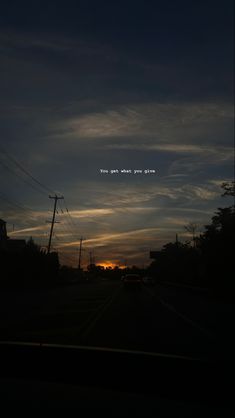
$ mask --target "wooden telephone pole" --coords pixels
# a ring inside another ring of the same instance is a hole
[[[57,201],[60,199],[64,199],[64,197],[63,196],[59,197],[57,195],[53,196],[48,195],[50,199],[54,199],[54,205],[52,221],[50,221],[51,225],[49,240],[48,245],[47,251],[48,255],[50,253],[52,237],[53,231],[55,220],[55,216],[57,204]]]
[[[78,270],[82,269],[81,268],[81,263],[82,249],[82,242],[84,239],[82,236],[80,239],[79,253],[79,257]]]

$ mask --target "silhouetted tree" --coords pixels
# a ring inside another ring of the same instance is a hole
[[[218,208],[211,220],[211,223],[205,226],[205,231],[196,237],[197,224],[192,222],[185,226],[185,229],[192,234],[192,238],[194,243],[193,247],[187,242],[183,244],[179,242],[171,243],[166,244],[158,254],[156,259],[149,267],[149,272],[154,275],[156,279],[181,282],[185,282],[203,285],[225,295],[235,295],[234,264],[234,257],[233,253],[235,244],[235,205],[223,208]],[[228,182],[220,185],[225,192],[221,196],[234,196],[234,182]]]
[[[211,224],[205,226],[205,232],[200,237],[199,243],[202,253],[203,260],[206,267],[206,272],[210,285],[219,291],[229,292],[235,290],[235,282],[233,278],[234,268],[233,255],[235,240],[235,209],[233,204],[233,206],[222,208],[218,208],[215,214],[212,218]],[[227,183],[223,183],[222,188],[228,192],[223,194],[225,196],[231,196],[234,192],[231,185],[227,185]],[[226,184],[226,190],[224,184]]]
[[[224,194],[223,192],[222,196],[233,196],[234,198],[235,194],[235,181],[229,181],[231,182],[226,182],[222,183],[221,187],[224,189]]]
[[[189,284],[199,284],[199,280],[201,280],[200,273],[201,264],[200,261],[200,252],[188,243],[182,243],[178,241],[173,243],[171,242],[164,245],[162,249],[159,253],[157,259],[153,262],[148,270],[150,274],[154,276],[156,280]]]
[[[189,224],[185,226],[186,231],[192,234],[192,236],[193,246],[196,247],[196,231],[197,231],[199,226],[198,225],[198,224],[191,222],[189,223],[187,223]]]
[[[41,250],[39,245],[37,245],[34,241],[32,237],[30,237],[28,241],[26,243],[26,251],[33,253],[40,253]]]

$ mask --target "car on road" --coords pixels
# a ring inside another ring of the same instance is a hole
[[[124,276],[123,280],[122,280],[125,287],[139,287],[141,285],[142,281],[142,280],[139,274],[128,274]]]
[[[153,285],[155,284],[155,280],[154,278],[149,276],[144,276],[142,280],[145,285]]]

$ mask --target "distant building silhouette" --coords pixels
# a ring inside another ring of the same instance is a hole
[[[0,250],[3,250],[9,252],[21,252],[26,246],[26,241],[23,239],[11,239],[7,236],[7,232],[6,223],[4,220],[0,219]]]
[[[5,241],[9,238],[7,237],[6,222],[4,220],[0,219],[0,241],[3,242],[1,241]]]

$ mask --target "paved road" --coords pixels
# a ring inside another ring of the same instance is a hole
[[[12,340],[84,345],[116,348],[194,356],[195,357],[211,357],[213,353],[232,351],[232,343],[231,336],[233,313],[233,306],[213,300],[205,294],[184,289],[160,286],[148,287],[142,285],[140,290],[126,290],[120,282],[99,281],[101,282],[79,284],[46,291],[10,292],[5,291],[0,294],[0,330],[1,340]]]

